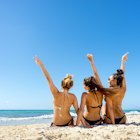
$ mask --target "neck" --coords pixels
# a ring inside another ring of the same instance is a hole
[[[93,90],[89,90],[89,92],[93,92],[91,93],[95,92],[95,89],[91,89]]]
[[[65,93],[68,93],[69,90],[67,89],[63,89],[64,94]]]
[[[108,87],[118,87],[118,85],[111,85]]]

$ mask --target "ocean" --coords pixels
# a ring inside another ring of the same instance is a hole
[[[36,124],[40,124],[44,123],[49,124],[51,123],[53,116],[53,110],[0,110],[0,126],[15,125],[19,125]],[[140,114],[140,110],[124,110],[126,114],[133,115],[138,115]],[[72,110],[70,111],[72,116],[75,117],[77,116],[75,112]]]
[[[44,123],[51,124],[53,116],[53,110],[0,110],[0,126],[14,125],[18,125],[35,124],[39,124]],[[76,113],[72,110],[71,111],[71,115],[74,117],[76,117]]]

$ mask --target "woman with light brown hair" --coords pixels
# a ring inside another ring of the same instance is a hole
[[[81,99],[80,109],[79,110],[77,120],[77,126],[80,122],[81,121],[84,127],[91,127],[91,125],[98,125],[102,124],[102,119],[100,114],[102,106],[103,95],[101,91],[100,90],[100,86],[98,89],[98,85],[102,85],[99,77],[95,66],[94,63],[92,55],[88,54],[87,57],[89,60],[90,61],[93,72],[93,76],[91,76],[87,78],[85,78],[83,82],[84,88],[84,89],[88,91],[84,92],[83,93]],[[86,111],[84,111],[84,109],[86,106]],[[84,122],[83,120],[84,118]]]
[[[45,68],[43,64],[40,59],[36,56],[34,60],[35,60],[36,64],[38,64],[46,78],[48,82],[49,87],[53,96],[53,108],[54,112],[53,121],[51,125],[52,126],[73,126],[74,124],[73,118],[72,117],[70,113],[70,108],[73,104],[76,114],[78,111],[78,104],[77,99],[75,95],[71,93],[69,93],[70,88],[73,86],[73,82],[72,77],[71,75],[66,75],[66,76],[62,81],[61,83],[62,91],[59,91],[54,84],[48,72]]]

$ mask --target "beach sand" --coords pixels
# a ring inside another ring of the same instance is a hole
[[[140,115],[127,115],[127,124],[123,125],[105,125],[95,126],[92,128],[85,128],[77,126],[78,127],[51,127],[47,124],[23,125],[17,126],[0,126],[0,140],[57,140],[55,139],[62,140],[109,140],[107,139],[116,140],[140,140]]]

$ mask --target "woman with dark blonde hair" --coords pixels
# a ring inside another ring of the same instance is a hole
[[[77,99],[75,95],[71,93],[69,93],[70,88],[73,86],[73,82],[72,77],[71,75],[66,75],[66,76],[62,81],[61,83],[62,91],[59,91],[54,84],[48,72],[45,68],[43,64],[40,59],[36,56],[35,59],[36,64],[38,64],[46,78],[48,82],[49,87],[53,96],[53,108],[54,112],[53,121],[51,125],[52,126],[73,126],[74,124],[73,118],[72,117],[70,113],[70,107],[73,105],[75,109],[76,114],[78,110],[78,104]]]
[[[109,88],[103,88],[105,95],[105,96],[110,103],[109,105],[107,101],[106,102],[106,106],[104,111],[102,112],[105,112],[104,117],[104,123],[111,124],[113,122],[115,124],[125,124],[126,122],[126,117],[124,112],[122,108],[122,102],[124,98],[126,91],[126,85],[124,73],[125,69],[125,63],[128,57],[128,53],[125,53],[122,57],[120,69],[117,70],[117,73],[113,74],[108,78]],[[113,110],[114,116],[114,120],[112,121],[110,114],[110,110],[108,109],[112,108]]]

